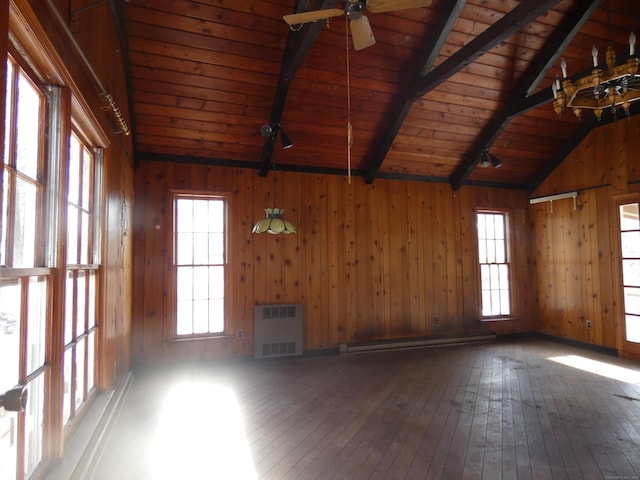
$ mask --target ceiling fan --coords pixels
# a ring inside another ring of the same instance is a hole
[[[286,14],[283,18],[288,25],[297,25],[336,17],[346,13],[350,21],[350,26],[353,43],[355,50],[361,50],[375,44],[375,39],[367,17],[362,13],[365,9],[373,13],[378,13],[429,6],[433,0],[344,0],[344,9],[334,8],[315,10],[287,15]]]

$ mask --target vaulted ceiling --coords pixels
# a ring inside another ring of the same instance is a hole
[[[621,62],[629,55],[629,33],[635,30],[640,37],[640,2],[633,0],[433,0],[429,6],[382,13],[365,12],[377,43],[357,52],[353,47],[346,15],[289,28],[281,17],[295,12],[343,7],[337,0],[197,0],[129,0],[119,14],[125,39],[133,141],[137,159],[206,163],[256,168],[266,175],[272,168],[346,175],[348,168],[369,183],[383,177],[448,182],[456,189],[465,184],[495,185],[533,190],[592,128],[611,121],[624,121],[624,113],[615,118],[607,111],[598,123],[588,111],[579,123],[569,110],[559,120],[552,107],[551,83],[560,72],[560,57],[567,60],[569,77],[592,70],[591,46],[597,45],[603,65],[606,46],[611,41]],[[279,125],[294,145],[283,150],[280,135],[266,137],[261,134],[262,125]],[[480,168],[479,155],[486,148],[503,163],[500,168]],[[348,148],[348,123],[353,131],[352,148]],[[630,114],[639,112],[634,104]]]

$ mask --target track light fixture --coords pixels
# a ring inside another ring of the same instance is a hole
[[[479,163],[482,168],[486,168],[492,166],[495,168],[499,168],[502,166],[502,162],[496,157],[490,153],[488,149],[484,149],[480,155],[480,159]]]
[[[293,145],[289,137],[284,131],[279,123],[275,124],[266,124],[261,127],[261,135],[266,138],[270,138],[274,141],[279,130],[280,134],[282,146],[283,149],[290,149]]]

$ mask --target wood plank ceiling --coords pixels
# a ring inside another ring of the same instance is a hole
[[[308,24],[293,32],[281,16],[310,9],[341,7],[335,0],[320,0],[307,6],[307,0],[128,0],[119,18],[126,34],[130,94],[132,102],[131,120],[137,159],[196,162],[258,168],[265,174],[275,165],[279,169],[345,174],[348,165],[347,122],[353,124],[352,172],[370,182],[381,176],[447,182],[457,188],[466,183],[533,189],[591,129],[598,125],[588,111],[580,124],[569,111],[559,120],[552,109],[550,85],[560,72],[560,56],[567,59],[570,75],[591,71],[591,47],[597,45],[602,65],[608,41],[612,42],[621,62],[627,58],[629,33],[635,30],[640,37],[640,2],[633,0],[457,0],[433,0],[431,6],[384,13],[367,13],[377,44],[356,52],[346,31],[346,16]],[[282,150],[279,135],[274,139],[261,136],[261,125],[279,123],[293,143],[293,148]],[[486,148],[504,163],[501,168],[479,168],[479,153]],[[600,124],[615,120],[606,113]]]

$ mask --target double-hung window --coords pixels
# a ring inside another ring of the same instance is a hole
[[[67,260],[65,286],[64,364],[64,382],[63,419],[65,423],[76,417],[78,411],[89,397],[94,387],[95,350],[97,286],[97,278],[99,266],[99,241],[95,210],[97,191],[96,175],[100,165],[95,159],[100,156],[85,144],[76,132],[72,132],[69,141],[69,152],[68,169],[69,185],[67,197]]]
[[[508,241],[508,216],[505,211],[477,211],[478,251],[479,255],[481,298],[481,311],[483,319],[494,319],[511,315],[510,269]]]
[[[225,286],[226,242],[226,219],[227,201],[225,197],[212,195],[176,194],[174,198],[174,226],[175,306],[175,323],[174,334],[179,337],[192,336],[221,335],[225,330]]]
[[[17,414],[0,408],[0,478],[25,478],[34,473],[43,458],[45,431],[45,391],[49,369],[46,359],[47,350],[47,330],[50,323],[49,304],[53,273],[46,263],[47,238],[45,213],[46,181],[44,132],[45,126],[44,118],[46,99],[42,89],[10,55],[7,61],[7,79],[4,153],[2,160],[2,218],[0,228],[0,393],[17,385],[25,385],[28,393],[25,411]]]

